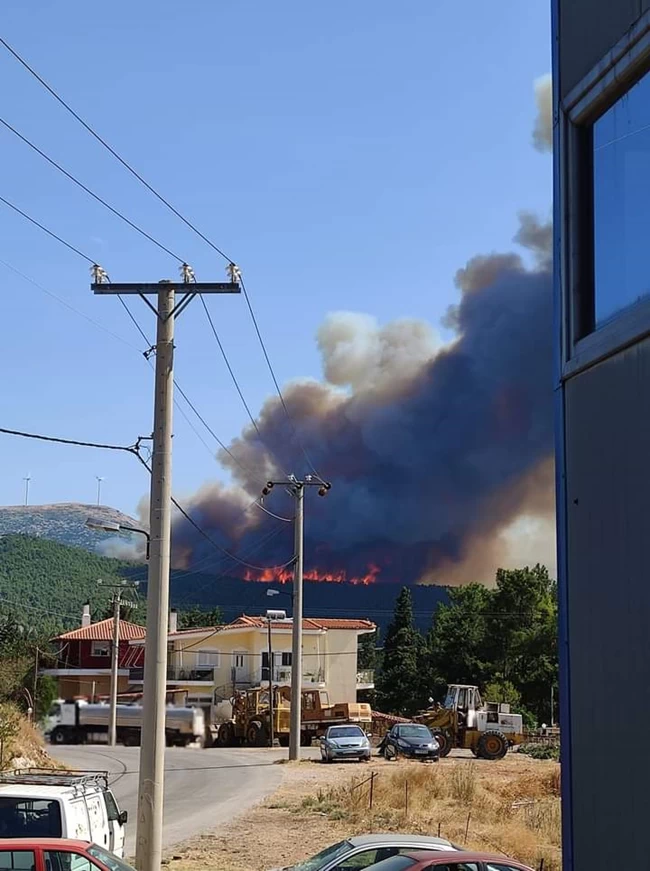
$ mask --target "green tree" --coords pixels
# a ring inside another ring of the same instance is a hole
[[[377,699],[380,710],[390,713],[413,715],[423,704],[423,688],[422,669],[424,662],[424,643],[421,635],[414,625],[412,600],[410,590],[405,586],[397,598],[393,620],[388,629],[383,649],[382,666],[376,682]]]
[[[435,612],[433,625],[427,637],[428,670],[432,696],[441,699],[448,683],[482,684],[492,676],[487,649],[488,626],[486,615],[490,609],[494,593],[478,583],[449,589],[449,604],[440,604]]]
[[[358,645],[357,666],[359,670],[372,670],[376,668],[377,664],[377,654],[376,650],[377,642],[377,631],[364,634],[359,636]]]
[[[196,606],[188,610],[178,612],[178,629],[187,629],[219,626],[223,620],[222,610],[218,607],[203,610]]]

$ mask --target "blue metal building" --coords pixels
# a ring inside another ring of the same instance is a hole
[[[650,869],[650,839],[646,827],[650,773],[650,309],[650,0],[553,0],[555,327],[555,381],[557,436],[558,565],[561,601],[561,685],[562,701],[564,866],[567,871],[608,871],[621,868]]]

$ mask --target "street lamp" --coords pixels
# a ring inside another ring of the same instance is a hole
[[[150,547],[151,537],[149,532],[144,529],[138,528],[115,522],[99,519],[87,518],[85,526],[90,529],[110,533],[131,532],[143,535],[146,539],[146,549],[145,556],[148,561],[150,554]]]

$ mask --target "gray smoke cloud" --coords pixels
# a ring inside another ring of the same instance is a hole
[[[285,401],[301,444],[318,471],[333,483],[326,500],[309,493],[306,515],[306,571],[346,579],[370,577],[385,581],[455,583],[485,579],[505,545],[501,534],[519,515],[552,511],[552,476],[547,474],[553,449],[553,422],[551,378],[552,318],[549,227],[524,214],[517,239],[537,254],[532,269],[516,253],[474,257],[455,277],[461,298],[452,311],[456,337],[444,346],[429,325],[408,319],[382,326],[366,315],[346,313],[329,314],[317,335],[325,380],[295,382],[284,390]],[[243,510],[258,495],[264,478],[281,477],[286,469],[300,475],[310,471],[280,402],[269,398],[257,419],[260,434],[250,425],[228,447],[247,472],[223,451],[219,459],[233,474],[237,487],[205,486],[191,503],[191,516],[220,543],[256,565],[284,564],[292,553],[291,528],[256,509]],[[175,565],[245,574],[244,568],[227,560],[215,559],[214,548],[181,517],[174,524]],[[291,514],[291,499],[277,487],[265,506],[280,514]]]
[[[299,380],[283,389],[291,423],[277,398],[267,399],[254,426],[248,426],[218,458],[234,479],[233,487],[207,483],[190,501],[191,516],[213,539],[255,566],[277,566],[288,562],[293,552],[291,524],[273,518],[257,507],[249,507],[267,479],[312,472],[306,457],[333,484],[326,500],[309,491],[305,529],[307,574],[339,580],[352,579],[450,584],[492,580],[494,569],[537,547],[548,554],[553,535],[553,470],[551,225],[523,212],[515,242],[533,254],[531,267],[515,252],[473,256],[454,278],[460,297],[441,322],[455,334],[445,345],[429,324],[406,318],[382,326],[370,315],[342,311],[327,315],[316,337],[323,363],[323,381]],[[254,577],[274,577],[215,555],[214,547],[180,515],[173,526],[173,558],[176,566]],[[540,151],[552,148],[551,80],[548,75],[535,83],[537,114],[532,140]],[[292,515],[292,499],[277,486],[264,507],[283,516]]]
[[[533,144],[540,151],[551,151],[553,146],[553,118],[552,95],[552,83],[551,76],[547,74],[535,81],[534,86],[537,114],[533,131]]]

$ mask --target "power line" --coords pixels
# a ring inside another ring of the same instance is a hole
[[[0,42],[39,82],[87,131],[142,184],[175,215],[228,262],[232,262],[228,256],[202,233],[151,185],[76,112],[7,42],[0,36]]]
[[[53,232],[6,199],[0,196],[0,201],[47,234],[78,255],[90,263],[95,264],[94,260]]]
[[[251,411],[235,374],[226,353],[211,315],[205,299],[201,296],[201,302],[209,324],[217,344],[235,387],[243,405],[254,428],[262,444],[265,445],[265,441],[257,422]],[[272,456],[275,453],[267,447]],[[282,464],[278,465],[282,471]]]
[[[5,428],[0,428],[0,433],[10,435],[37,440],[74,446],[79,446],[107,450],[120,451],[132,454],[141,459],[139,452],[139,439],[135,444],[128,446],[99,443],[56,437]]]
[[[316,470],[302,442],[298,435],[295,424],[287,406],[274,370],[253,309],[251,301],[242,276],[240,274],[239,279],[240,284],[255,331],[280,401],[293,433],[294,438],[310,468],[315,476],[321,483],[325,483],[324,480]]]
[[[67,178],[125,223],[166,253],[182,264],[184,260],[128,218],[122,213],[85,185],[21,133],[4,119],[0,117],[1,124]]]
[[[149,183],[105,140],[37,73],[19,53],[0,37],[0,42],[12,55],[75,119],[79,123],[125,168],[148,190],[190,229],[233,267],[235,262],[208,237],[203,233]],[[250,316],[265,359],[281,403],[292,428],[296,440],[310,468],[319,480],[324,481],[315,468],[302,442],[298,437],[295,425],[290,415],[269,356],[250,298],[240,274],[240,282]],[[181,258],[176,258],[181,262]]]
[[[3,259],[0,259],[0,264],[17,275],[25,281],[31,284],[45,294],[58,302],[66,308],[84,319],[100,330],[140,354],[139,349],[124,338],[110,330],[98,321],[95,320],[60,296],[45,287]]]

